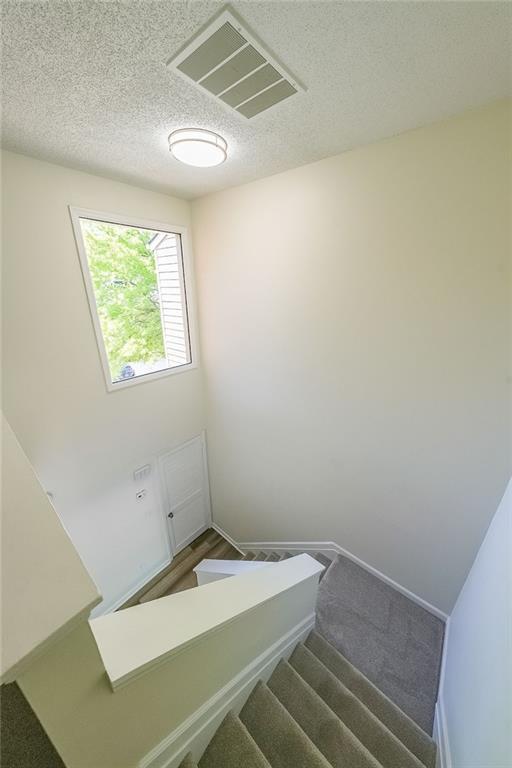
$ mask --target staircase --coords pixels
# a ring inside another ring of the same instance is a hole
[[[268,553],[261,551],[257,553],[248,552],[243,556],[240,559],[244,561],[259,561],[276,562],[281,561],[302,553],[298,551],[292,553],[290,552],[279,553],[275,551]],[[325,574],[327,569],[331,564],[331,559],[321,553],[308,553],[324,566],[325,566],[325,569],[320,577],[320,581]]]
[[[190,754],[181,762],[181,768],[434,768],[436,760],[435,742],[323,638],[313,630],[304,643],[297,645],[288,661],[281,660],[266,684],[261,681],[257,683],[238,716],[231,712],[224,719],[197,764]]]
[[[10,654],[3,653],[3,680],[19,680],[21,690],[66,766],[108,768],[113,766],[221,768],[435,768],[436,749],[433,740],[322,637],[313,630],[318,594],[332,601],[329,585],[339,563],[339,556],[332,562],[320,552],[314,556],[284,550],[242,553],[215,532],[208,531],[180,553],[142,594],[133,595],[134,606],[89,619],[90,610],[101,598],[64,530],[12,432],[6,430],[11,483],[8,532],[12,541],[25,540],[30,529],[28,559],[11,558],[8,571],[12,585],[26,584],[21,601],[13,588]],[[61,595],[51,611],[34,623],[30,608],[38,603],[37,591],[26,573],[33,573],[42,538],[50,547],[59,569],[40,568],[46,593]],[[194,589],[190,570],[207,556],[224,564],[226,557],[265,562],[265,568],[238,562],[238,576],[218,570],[222,577]],[[319,591],[318,582],[325,569],[328,575]],[[33,525],[25,525],[28,510]],[[155,600],[171,590],[181,591]]]

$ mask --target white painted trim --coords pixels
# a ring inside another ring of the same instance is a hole
[[[242,620],[245,615],[278,599],[290,589],[307,583],[307,591],[312,583],[317,586],[323,566],[306,554],[273,564],[273,568],[264,568],[242,574],[235,578],[218,581],[142,603],[129,609],[93,618],[88,622],[113,691],[117,690],[206,639],[214,632],[219,632],[230,623]]]
[[[203,429],[201,433],[203,440],[203,457],[205,473],[207,485],[208,497],[209,519],[209,526],[213,528],[212,499],[210,480],[209,474],[208,451],[208,439],[206,429]]]
[[[172,225],[135,217],[77,207],[70,205],[69,210],[92,322],[107,389],[109,393],[128,387],[149,382],[166,376],[179,374],[198,367],[195,295],[192,260],[189,250],[188,229],[182,225]],[[80,218],[85,218],[110,223],[141,228],[178,235],[178,250],[181,254],[183,281],[186,292],[186,299],[184,309],[188,332],[191,363],[141,375],[121,381],[113,382],[99,317],[95,293],[90,273],[89,264],[80,222]]]
[[[446,622],[449,616],[443,611],[398,583],[358,557],[348,551],[335,542],[331,541],[268,541],[236,542],[222,529],[214,522],[213,527],[222,535],[237,549],[244,554],[249,551],[258,552],[304,552],[310,554],[321,553],[332,559],[339,554],[349,559],[419,605],[432,614]]]
[[[440,670],[438,690],[438,698],[441,698],[443,694],[446,671],[447,660],[449,640],[450,630],[451,624],[450,617],[447,617],[445,625],[445,629],[443,641],[443,645]]]
[[[212,514],[211,495],[209,477],[208,458],[207,453],[206,434],[206,430],[202,430],[201,435],[202,447],[203,463],[204,475],[206,486],[205,490],[207,495],[208,519],[207,517],[208,527],[212,527]]]
[[[211,527],[218,533],[227,541],[231,544],[231,546],[243,555],[245,554],[240,545],[226,532],[216,523],[212,519]]]
[[[198,759],[211,739],[227,712],[231,710],[238,713],[258,680],[267,680],[280,659],[286,658],[313,627],[315,622],[314,612],[294,627],[248,665],[228,683],[147,754],[138,762],[138,768],[175,768],[189,751]]]
[[[450,630],[450,617],[448,617],[446,622],[439,680],[438,695],[438,699],[436,703],[434,730],[434,739],[438,747],[438,760],[439,768],[452,768],[451,752],[450,748],[448,730],[444,705],[444,689],[449,642]]]
[[[436,704],[435,713],[434,736],[438,749],[438,764],[439,768],[451,768],[453,766],[449,741],[447,724],[442,697],[440,697]]]
[[[264,567],[271,567],[277,565],[277,562],[250,560],[252,561],[217,559],[211,559],[205,558],[196,566],[192,570],[197,574],[202,573],[221,574],[227,576],[236,575],[260,569]]]
[[[273,562],[263,561],[254,561],[210,559],[206,558],[199,563],[193,570],[196,575],[198,586],[217,580],[234,576],[260,569],[264,567],[270,567],[277,564]]]
[[[159,564],[148,574],[146,574],[142,580],[138,584],[131,588],[119,598],[104,607],[102,603],[97,606],[100,610],[93,616],[96,617],[110,613],[116,610],[126,602],[164,569],[168,567],[172,561],[172,557],[169,556]]]
[[[160,508],[164,526],[167,543],[171,559],[177,554],[177,548],[173,529],[168,520],[169,502],[165,476],[163,470],[163,460],[168,452],[159,455],[156,461],[160,503]]]

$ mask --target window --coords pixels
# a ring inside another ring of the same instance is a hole
[[[189,368],[192,364],[186,289],[187,280],[183,252],[184,229],[176,227],[171,228],[72,208],[71,213],[84,279],[101,357],[109,390]]]

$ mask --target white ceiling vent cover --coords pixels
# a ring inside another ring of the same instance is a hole
[[[251,118],[295,94],[305,90],[304,86],[276,60],[247,27],[232,11],[226,9],[197,34],[168,64],[173,70],[207,92],[226,106],[247,118]]]

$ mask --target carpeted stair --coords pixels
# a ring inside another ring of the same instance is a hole
[[[267,683],[258,682],[238,716],[230,712],[219,727],[197,765],[188,754],[179,768],[435,768],[436,748],[433,740],[324,639],[313,630],[304,643],[298,644],[288,661],[280,661]]]
[[[253,552],[248,552],[240,559],[247,561],[254,561],[277,562],[303,553],[299,552],[289,553],[291,552],[274,552],[266,553],[262,551],[257,553]],[[321,580],[325,574],[327,569],[332,563],[331,559],[321,553],[316,553],[311,555],[319,562],[324,565],[326,570],[324,570],[320,577]]]

